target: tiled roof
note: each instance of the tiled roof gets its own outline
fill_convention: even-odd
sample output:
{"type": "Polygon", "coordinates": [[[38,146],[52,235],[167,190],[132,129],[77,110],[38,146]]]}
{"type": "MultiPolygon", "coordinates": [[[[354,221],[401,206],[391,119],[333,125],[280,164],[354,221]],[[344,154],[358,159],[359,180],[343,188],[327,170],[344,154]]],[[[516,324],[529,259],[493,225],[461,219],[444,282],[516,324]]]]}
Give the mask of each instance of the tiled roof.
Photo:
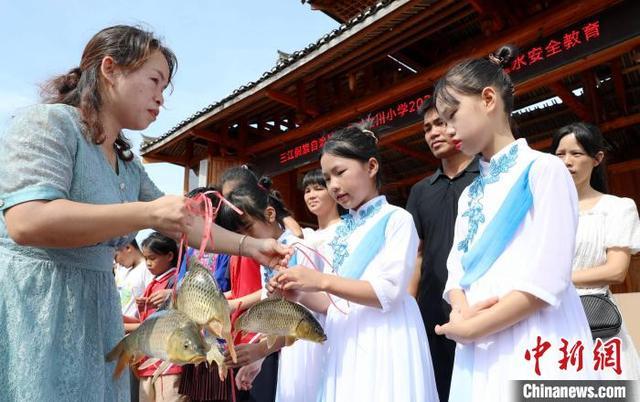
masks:
{"type": "Polygon", "coordinates": [[[315,42],[308,45],[304,48],[294,52],[288,57],[281,57],[274,67],[264,73],[255,81],[250,82],[238,88],[226,97],[198,111],[180,122],[167,132],[159,137],[155,138],[146,137],[139,149],[143,152],[155,144],[167,138],[188,124],[217,108],[221,105],[230,101],[242,94],[254,88],[261,83],[277,75],[287,67],[295,63],[315,50],[335,39],[355,26],[361,23],[369,17],[374,15],[391,4],[395,0],[382,0],[377,3],[345,23],[323,36],[315,42]]]}

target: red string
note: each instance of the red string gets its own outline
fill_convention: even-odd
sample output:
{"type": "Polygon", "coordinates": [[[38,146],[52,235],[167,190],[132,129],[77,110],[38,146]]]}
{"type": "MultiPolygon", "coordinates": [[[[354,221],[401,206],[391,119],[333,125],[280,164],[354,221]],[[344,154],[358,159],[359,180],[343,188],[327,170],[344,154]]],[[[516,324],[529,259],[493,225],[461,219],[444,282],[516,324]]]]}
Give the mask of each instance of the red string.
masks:
{"type": "MultiPolygon", "coordinates": [[[[305,258],[309,261],[312,266],[316,271],[320,271],[319,267],[315,263],[303,249],[306,249],[317,255],[326,263],[333,273],[337,275],[337,273],[332,265],[324,255],[314,248],[308,246],[300,242],[295,242],[291,245],[298,251],[302,253],[305,258]]],[[[345,315],[347,315],[347,313],[338,307],[334,301],[332,297],[328,292],[324,292],[329,299],[331,304],[340,312],[345,315]]],[[[349,303],[347,300],[347,307],[349,303]]]]}
{"type": "MultiPolygon", "coordinates": [[[[189,212],[197,216],[203,216],[204,220],[204,226],[200,244],[198,258],[203,261],[206,248],[210,242],[213,250],[214,242],[211,229],[220,208],[223,202],[241,216],[244,212],[224,198],[222,194],[217,191],[208,191],[196,195],[187,201],[187,208],[189,212]],[[212,194],[219,198],[219,202],[214,209],[211,199],[207,196],[212,194]],[[204,204],[204,211],[200,206],[204,204]]],[[[173,290],[174,301],[177,289],[177,282],[180,269],[185,248],[188,244],[187,233],[182,233],[179,246],[177,269],[175,275],[175,284],[173,290]]],[[[215,265],[211,272],[215,274],[215,265]]]]}

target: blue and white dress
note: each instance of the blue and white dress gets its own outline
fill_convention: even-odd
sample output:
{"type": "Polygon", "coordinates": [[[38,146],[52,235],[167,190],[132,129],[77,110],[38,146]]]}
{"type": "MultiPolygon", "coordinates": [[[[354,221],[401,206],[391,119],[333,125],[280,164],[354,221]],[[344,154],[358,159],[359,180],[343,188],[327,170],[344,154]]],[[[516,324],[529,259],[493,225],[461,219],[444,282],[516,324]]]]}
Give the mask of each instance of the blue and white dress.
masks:
{"type": "Polygon", "coordinates": [[[544,301],[547,305],[509,328],[466,345],[457,345],[450,396],[450,401],[506,401],[511,399],[511,379],[591,379],[599,377],[593,370],[593,345],[591,335],[579,297],[571,281],[571,271],[578,217],[578,207],[575,186],[566,168],[557,157],[532,150],[522,138],[509,145],[492,157],[489,163],[480,160],[481,174],[463,193],[459,200],[459,215],[456,221],[453,246],[447,263],[449,274],[444,293],[445,300],[449,301],[449,292],[453,289],[463,289],[469,305],[497,296],[502,297],[513,291],[521,291],[531,294],[544,301]],[[578,340],[583,344],[583,369],[578,373],[573,365],[564,370],[560,369],[562,338],[568,340],[570,349],[578,340]],[[495,252],[497,242],[505,247],[494,254],[495,258],[486,271],[474,271],[467,265],[470,255],[484,257],[483,252],[476,247],[479,243],[495,252]],[[530,207],[520,208],[524,203],[518,201],[507,207],[513,189],[523,182],[519,179],[528,179],[530,207]],[[550,342],[550,347],[539,359],[540,377],[535,372],[535,360],[531,351],[527,362],[524,354],[537,346],[537,337],[541,337],[541,342],[550,342]],[[501,214],[505,225],[491,236],[482,236],[494,226],[501,214]],[[513,231],[504,239],[505,232],[509,225],[513,231]],[[521,220],[514,219],[520,213],[521,220]]]}
{"type": "MultiPolygon", "coordinates": [[[[0,340],[0,357],[3,367],[0,371],[0,400],[57,401],[129,401],[128,375],[116,380],[112,379],[115,363],[105,363],[105,356],[124,335],[120,302],[112,271],[115,248],[128,244],[135,234],[112,239],[96,245],[77,248],[42,248],[19,246],[8,236],[4,214],[0,214],[0,340]]],[[[100,148],[83,136],[77,108],[65,105],[55,104],[27,107],[13,119],[6,132],[0,134],[0,212],[27,201],[65,199],[88,204],[115,204],[134,201],[148,201],[160,197],[161,193],[148,177],[139,161],[124,162],[119,159],[119,175],[115,173],[100,148]]]]}
{"type": "Polygon", "coordinates": [[[330,244],[333,250],[333,264],[337,275],[368,281],[374,289],[382,308],[367,307],[332,296],[341,313],[333,304],[328,308],[326,322],[327,348],[322,387],[318,400],[337,402],[368,401],[438,401],[438,397],[427,338],[420,312],[414,298],[408,294],[407,287],[414,270],[419,240],[412,217],[407,211],[389,204],[383,195],[369,201],[356,210],[351,210],[336,229],[335,237],[330,244]],[[369,263],[360,266],[361,260],[369,263]],[[369,253],[365,258],[358,257],[369,253]]]}

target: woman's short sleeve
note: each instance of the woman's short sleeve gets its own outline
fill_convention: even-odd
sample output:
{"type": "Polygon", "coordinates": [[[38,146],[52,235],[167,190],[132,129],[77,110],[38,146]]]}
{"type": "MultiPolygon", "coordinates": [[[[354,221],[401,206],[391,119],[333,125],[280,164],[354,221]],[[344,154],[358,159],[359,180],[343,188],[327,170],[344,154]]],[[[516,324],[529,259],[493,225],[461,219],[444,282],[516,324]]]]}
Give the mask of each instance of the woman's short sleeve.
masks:
{"type": "Polygon", "coordinates": [[[0,212],[18,204],[34,200],[50,200],[68,198],[73,176],[73,171],[78,139],[81,138],[80,128],[69,106],[59,105],[36,105],[24,109],[10,121],[6,131],[0,135],[0,212]]]}
{"type": "Polygon", "coordinates": [[[637,208],[635,203],[632,199],[626,198],[615,198],[616,204],[612,203],[612,207],[607,210],[605,244],[606,248],[616,247],[629,248],[632,254],[640,253],[640,221],[637,208]]]}

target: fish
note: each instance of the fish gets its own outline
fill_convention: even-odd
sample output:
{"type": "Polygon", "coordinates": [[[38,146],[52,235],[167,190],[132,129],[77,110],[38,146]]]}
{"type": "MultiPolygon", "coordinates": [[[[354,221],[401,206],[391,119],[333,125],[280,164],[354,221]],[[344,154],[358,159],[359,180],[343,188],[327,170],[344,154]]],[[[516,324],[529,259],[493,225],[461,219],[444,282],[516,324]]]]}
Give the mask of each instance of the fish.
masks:
{"type": "Polygon", "coordinates": [[[213,366],[213,362],[215,362],[218,369],[219,377],[221,381],[225,381],[227,375],[228,369],[224,362],[224,356],[220,349],[220,345],[217,339],[208,332],[206,330],[204,338],[209,349],[207,352],[206,359],[211,369],[213,366]]]}
{"type": "Polygon", "coordinates": [[[202,265],[196,256],[189,258],[187,271],[176,293],[173,307],[182,312],[195,322],[225,340],[233,361],[237,363],[237,358],[233,343],[231,332],[230,306],[209,270],[202,265]]]}
{"type": "Polygon", "coordinates": [[[279,335],[285,337],[285,344],[290,346],[297,338],[322,344],[327,338],[323,328],[310,311],[301,305],[282,298],[273,297],[262,300],[245,311],[235,322],[235,331],[260,333],[267,336],[267,346],[271,347],[279,335]]]}
{"type": "Polygon", "coordinates": [[[105,356],[107,362],[118,360],[114,372],[114,378],[119,377],[126,365],[135,365],[145,356],[161,360],[164,362],[157,374],[163,372],[171,363],[179,365],[190,364],[197,364],[206,360],[208,348],[205,344],[198,325],[181,312],[173,309],[158,311],[146,319],[137,329],[126,336],[105,356]]]}

